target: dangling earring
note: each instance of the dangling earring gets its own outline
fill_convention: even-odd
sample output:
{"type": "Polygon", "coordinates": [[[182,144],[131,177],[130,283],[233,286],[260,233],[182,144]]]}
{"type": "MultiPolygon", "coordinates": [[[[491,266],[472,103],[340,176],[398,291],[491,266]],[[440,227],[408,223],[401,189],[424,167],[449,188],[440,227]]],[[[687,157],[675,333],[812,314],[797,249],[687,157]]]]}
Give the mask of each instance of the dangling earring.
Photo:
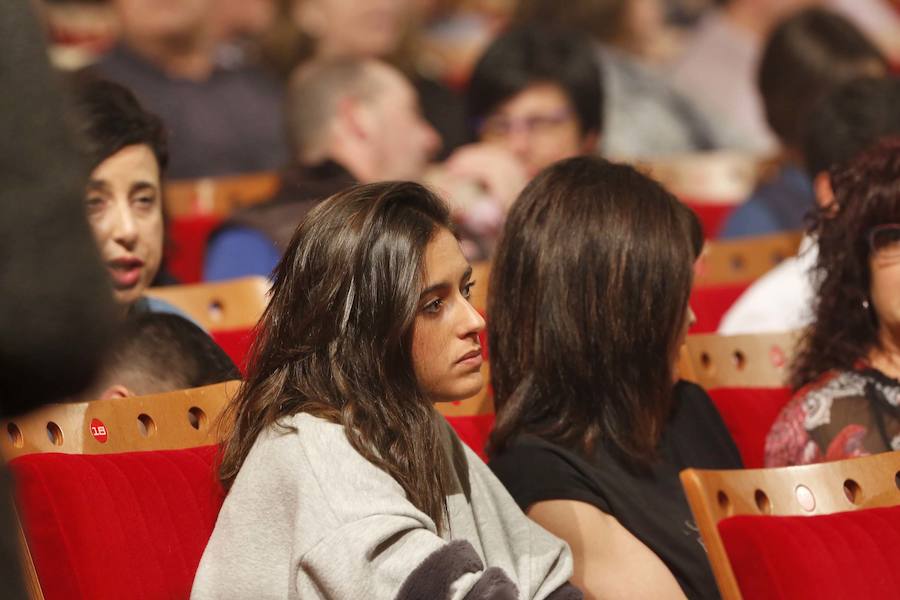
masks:
{"type": "Polygon", "coordinates": [[[863,299],[861,303],[862,306],[865,311],[868,311],[870,307],[870,303],[869,303],[868,299],[863,299]]]}

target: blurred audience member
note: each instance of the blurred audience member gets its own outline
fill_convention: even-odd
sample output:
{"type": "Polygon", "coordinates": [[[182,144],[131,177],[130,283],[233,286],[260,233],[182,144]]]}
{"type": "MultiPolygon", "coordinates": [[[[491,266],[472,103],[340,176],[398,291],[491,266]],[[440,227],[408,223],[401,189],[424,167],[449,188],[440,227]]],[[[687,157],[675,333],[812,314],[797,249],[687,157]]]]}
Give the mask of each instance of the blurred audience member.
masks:
{"type": "Polygon", "coordinates": [[[87,216],[111,282],[115,298],[123,314],[134,314],[146,312],[171,312],[187,317],[176,308],[164,301],[143,295],[159,271],[163,253],[164,225],[162,190],[162,179],[168,163],[167,137],[160,119],[142,108],[135,97],[127,88],[110,81],[86,78],[77,91],[77,105],[82,129],[92,163],[84,198],[87,216]]]}
{"type": "Polygon", "coordinates": [[[273,23],[276,17],[276,0],[217,0],[213,15],[215,26],[214,36],[222,43],[240,43],[244,41],[253,40],[264,33],[273,23]]]}
{"type": "MultiPolygon", "coordinates": [[[[0,287],[3,291],[0,301],[0,418],[13,417],[70,394],[78,393],[90,383],[113,332],[114,310],[108,284],[79,201],[88,171],[87,161],[78,151],[74,133],[65,119],[65,98],[48,62],[44,38],[31,2],[10,2],[0,12],[0,89],[8,91],[0,95],[0,129],[5,133],[0,141],[0,287]]],[[[21,575],[20,552],[12,502],[12,483],[6,468],[0,464],[0,579],[5,600],[28,599],[21,575]]]]}
{"type": "Polygon", "coordinates": [[[740,456],[712,402],[701,387],[678,380],[675,364],[693,316],[688,303],[694,264],[703,244],[701,228],[694,213],[658,184],[629,167],[590,157],[579,157],[553,164],[530,183],[511,209],[496,256],[490,282],[488,336],[497,418],[489,447],[490,466],[523,510],[534,520],[571,545],[575,566],[572,582],[591,598],[719,598],[715,581],[679,480],[683,468],[741,468],[740,456]]]}
{"type": "Polygon", "coordinates": [[[670,76],[679,89],[708,111],[710,118],[722,120],[726,126],[733,130],[737,144],[743,149],[757,153],[771,153],[777,150],[777,141],[766,125],[762,103],[755,84],[757,68],[763,44],[774,26],[792,12],[822,0],[727,0],[722,7],[713,11],[701,21],[682,54],[672,65],[670,76]]]}
{"type": "Polygon", "coordinates": [[[603,132],[598,149],[604,155],[617,157],[642,158],[680,153],[713,150],[729,143],[726,134],[717,128],[714,121],[708,119],[683,95],[676,91],[667,80],[639,62],[635,56],[621,46],[629,0],[569,0],[563,3],[552,0],[521,0],[515,18],[517,22],[560,26],[567,29],[581,31],[593,38],[603,81],[603,132]]]}
{"type": "Polygon", "coordinates": [[[429,160],[440,147],[440,137],[421,116],[415,90],[398,70],[375,59],[336,58],[314,62],[298,69],[289,84],[287,107],[288,130],[294,161],[283,173],[281,190],[272,200],[240,211],[212,236],[207,249],[204,273],[205,280],[218,280],[253,274],[269,276],[300,222],[316,203],[357,182],[367,183],[385,180],[414,180],[422,177],[429,160]]]}
{"type": "Polygon", "coordinates": [[[774,29],[763,52],[758,75],[758,83],[768,124],[779,139],[782,150],[782,163],[774,179],[759,186],[752,196],[729,216],[719,237],[726,238],[765,234],[803,228],[805,218],[815,206],[811,177],[803,171],[802,141],[807,127],[816,125],[808,120],[809,112],[823,96],[840,84],[862,76],[883,77],[888,71],[887,61],[877,48],[851,22],[836,14],[820,8],[810,8],[790,16],[774,29]]]}
{"type": "Polygon", "coordinates": [[[832,168],[831,175],[835,198],[830,211],[821,213],[815,229],[819,252],[814,272],[816,280],[813,323],[806,329],[792,368],[792,387],[797,391],[793,399],[781,412],[766,440],[766,466],[785,466],[841,459],[900,449],[900,138],[889,138],[856,158],[849,165],[832,168]]]}
{"type": "Polygon", "coordinates": [[[499,36],[488,48],[475,67],[467,93],[467,108],[470,121],[479,140],[506,148],[521,161],[531,178],[547,165],[562,159],[593,152],[602,131],[603,89],[592,49],[587,40],[569,31],[531,25],[513,29],[499,36]]]}
{"type": "Polygon", "coordinates": [[[121,327],[103,363],[99,375],[90,388],[77,397],[83,400],[118,398],[147,395],[203,386],[240,378],[240,373],[225,352],[201,329],[189,321],[174,314],[148,313],[126,320],[121,327]]]}
{"type": "MultiPolygon", "coordinates": [[[[812,179],[818,210],[826,212],[834,199],[828,169],[846,162],[884,136],[900,134],[900,80],[893,78],[855,80],[841,86],[828,95],[813,109],[803,143],[806,171],[812,179]]],[[[722,334],[737,334],[788,331],[806,326],[812,319],[813,282],[811,272],[817,260],[816,231],[801,242],[798,255],[785,260],[750,286],[724,316],[718,330],[722,334]]]]}
{"type": "Polygon", "coordinates": [[[462,102],[454,92],[434,79],[422,66],[418,52],[418,12],[415,0],[278,0],[278,16],[271,30],[262,40],[263,56],[269,65],[286,80],[297,66],[319,60],[341,58],[374,58],[386,61],[406,73],[418,93],[425,118],[440,134],[444,143],[441,158],[448,156],[452,150],[468,141],[462,102]]]}
{"type": "Polygon", "coordinates": [[[170,176],[174,178],[195,178],[276,169],[285,161],[281,107],[281,92],[277,84],[249,64],[224,64],[217,53],[216,22],[214,18],[217,0],[186,0],[162,3],[145,0],[112,0],[120,21],[122,34],[121,42],[92,68],[100,74],[130,87],[149,108],[161,116],[171,134],[172,158],[170,176]]]}

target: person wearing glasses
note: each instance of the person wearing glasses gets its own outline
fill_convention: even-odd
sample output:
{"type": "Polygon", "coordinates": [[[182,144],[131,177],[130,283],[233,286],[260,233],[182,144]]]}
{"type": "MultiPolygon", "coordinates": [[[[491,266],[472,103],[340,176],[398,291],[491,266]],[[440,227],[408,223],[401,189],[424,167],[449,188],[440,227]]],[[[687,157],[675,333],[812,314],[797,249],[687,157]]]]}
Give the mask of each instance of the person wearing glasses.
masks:
{"type": "Polygon", "coordinates": [[[474,68],[467,94],[467,111],[476,136],[480,141],[506,148],[521,161],[529,178],[556,161],[594,152],[602,129],[603,91],[598,68],[590,41],[571,31],[530,26],[524,26],[510,30],[497,38],[487,49],[474,68]]]}
{"type": "Polygon", "coordinates": [[[791,383],[797,394],[780,413],[766,440],[766,466],[786,466],[841,459],[900,449],[900,137],[889,137],[858,156],[847,165],[830,170],[835,202],[829,210],[821,212],[816,225],[819,251],[814,273],[817,285],[813,322],[805,329],[792,368],[791,383]]]}

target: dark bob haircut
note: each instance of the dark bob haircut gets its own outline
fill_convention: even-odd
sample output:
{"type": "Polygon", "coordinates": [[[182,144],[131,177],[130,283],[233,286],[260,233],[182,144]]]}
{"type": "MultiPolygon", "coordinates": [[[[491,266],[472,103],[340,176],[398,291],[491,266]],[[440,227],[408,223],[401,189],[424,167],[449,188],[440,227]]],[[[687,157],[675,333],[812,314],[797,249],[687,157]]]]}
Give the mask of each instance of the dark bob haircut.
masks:
{"type": "Polygon", "coordinates": [[[82,78],[76,83],[75,94],[77,116],[90,159],[92,169],[108,158],[127,146],[144,144],[150,147],[157,161],[162,178],[168,164],[168,148],[165,128],[160,118],[144,109],[129,89],[115,82],[91,76],[82,78]]]}
{"type": "Polygon", "coordinates": [[[502,104],[532,85],[543,83],[558,84],[573,105],[582,134],[601,133],[602,127],[603,93],[599,67],[591,41],[576,32],[561,29],[532,26],[522,26],[508,31],[500,36],[489,46],[476,65],[469,83],[466,100],[469,123],[474,128],[502,104]]]}
{"type": "Polygon", "coordinates": [[[871,41],[847,19],[833,12],[819,8],[810,8],[799,12],[781,22],[770,35],[762,56],[758,72],[758,84],[769,125],[783,143],[790,148],[801,149],[806,126],[817,127],[816,121],[807,119],[809,112],[818,100],[838,85],[863,76],[880,76],[888,73],[888,64],[884,56],[871,41]]]}
{"type": "Polygon", "coordinates": [[[837,207],[835,213],[820,212],[815,230],[819,248],[814,280],[819,281],[813,308],[814,320],[805,331],[792,366],[791,385],[797,390],[831,369],[851,369],[856,361],[867,356],[868,352],[879,345],[877,314],[869,302],[870,278],[868,233],[877,225],[900,222],[900,137],[886,138],[861,154],[849,163],[832,169],[831,178],[837,207]]]}
{"type": "Polygon", "coordinates": [[[807,130],[804,148],[807,172],[813,177],[833,167],[847,162],[885,136],[900,135],[900,80],[895,77],[858,79],[844,84],[827,95],[818,103],[811,115],[812,126],[807,130]]]}
{"type": "Polygon", "coordinates": [[[673,388],[673,365],[685,320],[695,261],[703,245],[702,229],[694,213],[656,182],[630,167],[591,157],[578,157],[559,162],[545,169],[525,188],[509,213],[495,259],[490,283],[488,331],[497,420],[489,451],[500,452],[519,434],[530,433],[588,455],[598,441],[640,464],[652,461],[663,424],[669,413],[673,388]]]}

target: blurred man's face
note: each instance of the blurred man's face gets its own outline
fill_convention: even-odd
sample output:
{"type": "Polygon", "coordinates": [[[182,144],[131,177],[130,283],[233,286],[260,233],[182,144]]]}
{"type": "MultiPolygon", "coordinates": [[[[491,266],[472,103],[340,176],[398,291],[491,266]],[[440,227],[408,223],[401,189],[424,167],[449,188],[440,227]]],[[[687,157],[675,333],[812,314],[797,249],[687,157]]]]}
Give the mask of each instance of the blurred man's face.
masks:
{"type": "Polygon", "coordinates": [[[176,39],[190,37],[207,26],[211,19],[215,0],[113,0],[125,37],[132,36],[153,39],[176,39]]]}
{"type": "Polygon", "coordinates": [[[366,58],[378,58],[387,56],[396,50],[401,40],[412,5],[410,0],[295,0],[295,20],[301,29],[316,40],[319,55],[328,57],[343,56],[366,58]]]}
{"type": "Polygon", "coordinates": [[[543,168],[559,160],[591,152],[596,144],[596,135],[583,135],[574,107],[561,87],[552,83],[540,83],[528,87],[502,104],[479,125],[478,130],[481,141],[501,145],[518,157],[527,170],[529,177],[533,177],[543,168]]]}
{"type": "Polygon", "coordinates": [[[401,73],[390,67],[380,64],[377,68],[378,91],[369,104],[372,111],[373,130],[370,137],[376,156],[379,180],[414,180],[420,178],[430,160],[442,145],[439,135],[424,119],[421,114],[416,91],[401,73]]]}

